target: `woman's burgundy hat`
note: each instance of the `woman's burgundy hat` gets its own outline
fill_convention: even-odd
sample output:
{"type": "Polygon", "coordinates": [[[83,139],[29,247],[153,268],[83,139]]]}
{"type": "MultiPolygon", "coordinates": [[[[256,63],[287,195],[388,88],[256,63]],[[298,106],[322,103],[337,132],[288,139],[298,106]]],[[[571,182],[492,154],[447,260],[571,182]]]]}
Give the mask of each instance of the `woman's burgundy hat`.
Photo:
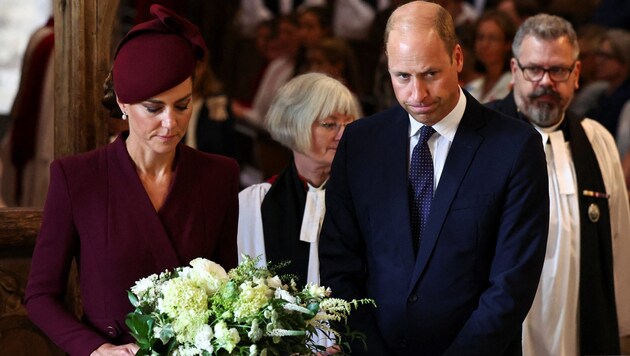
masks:
{"type": "Polygon", "coordinates": [[[150,98],[176,86],[194,73],[196,62],[204,59],[207,49],[204,41],[197,27],[190,22],[164,7],[160,5],[155,4],[150,7],[150,12],[155,18],[134,26],[126,35],[118,46],[114,57],[113,74],[114,89],[119,100],[124,103],[136,103],[150,98]]]}

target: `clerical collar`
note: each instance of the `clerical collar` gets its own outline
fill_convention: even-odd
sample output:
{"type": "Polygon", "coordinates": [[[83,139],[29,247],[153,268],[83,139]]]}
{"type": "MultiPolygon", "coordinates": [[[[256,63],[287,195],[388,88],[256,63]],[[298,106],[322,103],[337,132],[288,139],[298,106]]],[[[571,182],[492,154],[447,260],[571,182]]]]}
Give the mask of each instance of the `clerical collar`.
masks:
{"type": "Polygon", "coordinates": [[[561,118],[557,124],[547,127],[542,127],[532,122],[533,126],[538,130],[541,132],[549,133],[557,130],[562,124],[563,123],[566,116],[563,112],[563,114],[561,118]]]}
{"type": "Polygon", "coordinates": [[[566,114],[563,113],[563,114],[559,122],[554,125],[547,127],[542,127],[536,124],[529,120],[536,130],[541,134],[543,143],[544,144],[548,142],[549,134],[560,129],[563,124],[565,120],[566,114]]]}

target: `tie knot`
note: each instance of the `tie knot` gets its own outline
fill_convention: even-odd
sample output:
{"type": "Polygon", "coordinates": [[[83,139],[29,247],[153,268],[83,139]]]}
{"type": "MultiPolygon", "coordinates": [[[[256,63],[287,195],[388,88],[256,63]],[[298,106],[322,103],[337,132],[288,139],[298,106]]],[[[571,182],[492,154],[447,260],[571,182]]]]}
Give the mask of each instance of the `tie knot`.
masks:
{"type": "Polygon", "coordinates": [[[425,144],[436,131],[432,128],[434,127],[424,125],[424,126],[421,127],[420,132],[420,136],[419,141],[425,144]]]}

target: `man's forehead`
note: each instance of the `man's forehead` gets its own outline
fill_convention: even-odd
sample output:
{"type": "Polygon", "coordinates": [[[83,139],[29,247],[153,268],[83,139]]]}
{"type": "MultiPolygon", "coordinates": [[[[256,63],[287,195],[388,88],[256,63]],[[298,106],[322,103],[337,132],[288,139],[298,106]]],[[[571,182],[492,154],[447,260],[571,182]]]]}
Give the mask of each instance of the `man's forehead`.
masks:
{"type": "Polygon", "coordinates": [[[563,61],[564,60],[573,61],[573,48],[567,37],[561,37],[554,39],[543,39],[532,35],[528,35],[523,40],[520,50],[520,60],[529,58],[544,59],[555,59],[563,61]]]}

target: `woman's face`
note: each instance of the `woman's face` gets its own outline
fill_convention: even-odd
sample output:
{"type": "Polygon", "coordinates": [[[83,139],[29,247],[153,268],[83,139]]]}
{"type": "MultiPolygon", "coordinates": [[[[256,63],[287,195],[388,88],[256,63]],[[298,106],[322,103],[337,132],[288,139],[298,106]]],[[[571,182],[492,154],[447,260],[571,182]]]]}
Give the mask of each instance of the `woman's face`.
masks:
{"type": "Polygon", "coordinates": [[[317,48],[313,48],[308,51],[307,57],[309,65],[309,71],[327,74],[336,79],[341,79],[342,69],[340,65],[336,65],[329,61],[329,59],[324,55],[322,51],[317,48]]]}
{"type": "Polygon", "coordinates": [[[506,41],[505,35],[497,23],[491,20],[488,20],[481,23],[478,28],[475,39],[475,53],[477,57],[484,65],[503,64],[510,50],[511,45],[510,41],[506,41]]]}
{"type": "Polygon", "coordinates": [[[351,123],[355,119],[352,115],[335,113],[326,118],[314,121],[312,127],[311,147],[309,151],[304,154],[317,163],[327,166],[331,165],[336,152],[339,141],[341,138],[347,124],[351,123]]]}
{"type": "Polygon", "coordinates": [[[127,140],[128,147],[141,150],[146,153],[159,154],[165,154],[173,152],[179,142],[185,134],[192,114],[192,80],[189,76],[185,81],[170,89],[153,97],[138,103],[130,104],[119,103],[121,110],[128,115],[129,129],[129,136],[127,140]]]}

